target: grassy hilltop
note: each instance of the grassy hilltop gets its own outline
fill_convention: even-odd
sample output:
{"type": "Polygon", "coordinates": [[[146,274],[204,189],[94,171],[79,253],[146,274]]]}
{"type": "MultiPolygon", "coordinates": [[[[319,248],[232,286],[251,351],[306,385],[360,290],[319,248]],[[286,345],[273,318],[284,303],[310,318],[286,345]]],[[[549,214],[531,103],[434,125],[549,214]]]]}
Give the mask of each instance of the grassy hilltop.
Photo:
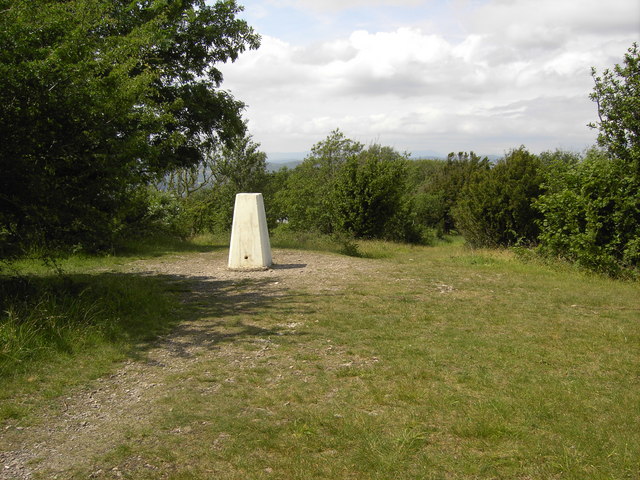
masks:
{"type": "MultiPolygon", "coordinates": [[[[412,247],[383,242],[360,242],[360,258],[306,250],[274,249],[274,259],[282,265],[268,273],[236,278],[223,273],[226,251],[222,246],[198,245],[130,263],[131,257],[106,265],[81,263],[86,288],[125,289],[120,306],[95,304],[95,329],[77,345],[74,337],[53,356],[42,356],[15,375],[5,373],[1,400],[5,437],[2,451],[47,440],[39,436],[48,423],[58,429],[58,450],[83,440],[82,457],[67,464],[38,449],[30,467],[44,476],[57,472],[64,478],[110,478],[117,471],[125,478],[382,478],[634,478],[640,470],[640,395],[637,373],[640,369],[639,285],[581,273],[572,268],[522,261],[506,250],[470,250],[455,241],[431,247],[412,247]],[[69,440],[68,408],[84,421],[69,440]],[[144,332],[127,326],[131,316],[148,319],[144,332]],[[150,344],[145,332],[165,332],[161,341],[150,344]],[[99,409],[82,400],[88,393],[99,409]]],[[[317,238],[314,248],[325,248],[317,238]]]]}

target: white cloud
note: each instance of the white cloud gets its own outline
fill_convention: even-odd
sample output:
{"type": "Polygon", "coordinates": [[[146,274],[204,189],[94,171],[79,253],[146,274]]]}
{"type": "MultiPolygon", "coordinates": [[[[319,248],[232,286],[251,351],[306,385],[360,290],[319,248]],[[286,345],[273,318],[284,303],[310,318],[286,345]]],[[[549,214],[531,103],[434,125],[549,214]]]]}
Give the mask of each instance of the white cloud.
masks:
{"type": "Polygon", "coordinates": [[[637,34],[640,15],[640,3],[628,0],[519,0],[503,1],[495,0],[484,4],[472,13],[467,20],[473,31],[497,33],[501,31],[508,33],[507,38],[514,40],[525,38],[529,34],[534,35],[538,32],[542,33],[547,29],[552,32],[562,32],[568,30],[577,34],[594,33],[621,35],[637,34]]]}
{"type": "MultiPolygon", "coordinates": [[[[595,107],[588,97],[592,87],[590,67],[604,68],[620,62],[625,51],[637,37],[640,16],[631,18],[639,9],[626,0],[595,1],[515,0],[509,2],[494,0],[479,7],[464,21],[466,37],[454,39],[429,32],[410,24],[388,31],[372,32],[354,29],[351,34],[308,45],[294,45],[265,34],[260,50],[246,53],[235,64],[224,68],[226,87],[247,104],[251,131],[266,151],[305,151],[338,126],[357,140],[367,143],[374,140],[393,145],[400,149],[448,151],[466,149],[496,153],[523,143],[535,151],[560,147],[580,148],[594,142],[596,134],[585,126],[595,116],[595,107]]],[[[362,2],[352,0],[339,2],[341,6],[357,6],[362,2]]],[[[332,9],[338,2],[318,2],[332,9]]],[[[303,7],[307,3],[301,0],[293,3],[303,7]]]]}
{"type": "Polygon", "coordinates": [[[425,3],[424,0],[270,0],[270,3],[281,6],[289,6],[299,8],[309,9],[322,12],[333,12],[351,8],[364,7],[373,8],[382,6],[403,7],[417,6],[425,3]]]}

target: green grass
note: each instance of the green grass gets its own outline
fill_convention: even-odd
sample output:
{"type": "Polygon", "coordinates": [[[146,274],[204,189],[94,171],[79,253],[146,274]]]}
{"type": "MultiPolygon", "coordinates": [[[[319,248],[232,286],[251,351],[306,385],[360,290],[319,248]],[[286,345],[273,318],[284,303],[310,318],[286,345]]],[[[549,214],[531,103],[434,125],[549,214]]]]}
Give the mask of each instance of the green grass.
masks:
{"type": "Polygon", "coordinates": [[[135,259],[155,257],[171,252],[213,251],[216,247],[196,245],[184,242],[150,242],[137,244],[118,254],[98,256],[76,255],[57,260],[55,267],[33,259],[24,259],[5,266],[0,275],[0,379],[3,387],[0,391],[0,421],[21,418],[41,407],[42,401],[61,394],[74,386],[113,371],[122,360],[139,356],[141,348],[162,333],[168,332],[180,319],[178,311],[181,307],[170,286],[162,279],[117,273],[121,266],[135,259]]]}
{"type": "MultiPolygon", "coordinates": [[[[166,383],[173,386],[149,408],[150,423],[130,426],[110,454],[92,459],[92,469],[104,472],[96,478],[108,478],[115,466],[126,478],[221,479],[637,479],[640,472],[640,290],[638,283],[617,281],[552,266],[520,261],[507,251],[469,251],[458,240],[433,247],[412,247],[379,242],[360,242],[365,258],[348,260],[370,273],[356,277],[332,277],[326,291],[307,285],[247,308],[237,308],[240,294],[261,287],[249,279],[214,297],[201,300],[199,315],[223,341],[217,347],[218,355],[211,355],[170,376],[166,383]],[[282,324],[298,325],[284,330],[282,324]]],[[[64,478],[88,478],[90,467],[78,466],[64,478]]]]}
{"type": "Polygon", "coordinates": [[[282,248],[340,253],[342,245],[330,236],[306,232],[301,232],[291,231],[285,228],[277,228],[271,235],[271,245],[275,248],[282,248]]]}
{"type": "MultiPolygon", "coordinates": [[[[345,234],[326,235],[308,232],[299,232],[280,227],[271,232],[271,245],[275,248],[293,249],[335,253],[354,257],[371,258],[383,258],[397,254],[400,250],[405,251],[419,247],[380,240],[368,240],[354,239],[345,234]]],[[[459,245],[463,241],[461,237],[448,237],[444,239],[437,239],[430,233],[425,240],[427,245],[438,245],[454,243],[459,245]]],[[[217,237],[215,241],[220,242],[221,238],[217,237]]]]}

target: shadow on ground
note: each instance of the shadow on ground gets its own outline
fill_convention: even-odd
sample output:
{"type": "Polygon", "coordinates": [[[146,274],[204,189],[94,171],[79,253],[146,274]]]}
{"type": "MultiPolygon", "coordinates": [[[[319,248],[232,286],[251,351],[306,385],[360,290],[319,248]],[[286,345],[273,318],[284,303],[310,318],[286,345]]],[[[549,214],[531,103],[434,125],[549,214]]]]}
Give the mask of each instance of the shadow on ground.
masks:
{"type": "MultiPolygon", "coordinates": [[[[173,354],[184,357],[191,356],[200,348],[213,348],[222,343],[252,341],[256,338],[291,335],[291,330],[277,325],[287,323],[287,318],[309,310],[309,296],[290,292],[279,283],[277,275],[261,278],[242,277],[227,279],[147,272],[131,273],[111,273],[10,277],[0,277],[0,307],[5,311],[17,312],[13,317],[33,323],[30,328],[42,333],[38,351],[58,351],[63,354],[91,350],[96,343],[88,339],[78,351],[74,332],[91,330],[101,337],[98,343],[131,344],[126,354],[129,358],[143,359],[150,349],[167,347],[173,354]],[[35,308],[42,311],[41,317],[32,314],[35,308]],[[165,307],[157,309],[153,307],[163,302],[167,303],[165,307]],[[56,325],[51,323],[52,317],[61,319],[56,325]],[[67,337],[65,331],[71,332],[67,337]]],[[[11,372],[29,370],[28,364],[37,357],[37,353],[9,362],[4,370],[11,372]]],[[[303,264],[278,265],[275,269],[304,268],[303,264]]],[[[9,318],[0,316],[0,332],[9,318]]]]}
{"type": "Polygon", "coordinates": [[[148,258],[156,258],[171,254],[194,253],[208,253],[220,251],[228,249],[228,245],[202,245],[176,240],[174,241],[163,241],[133,244],[128,246],[124,246],[114,252],[114,256],[126,258],[132,255],[142,255],[148,258]]]}
{"type": "MultiPolygon", "coordinates": [[[[156,276],[167,284],[171,290],[179,294],[183,307],[178,315],[179,319],[170,335],[149,344],[145,347],[159,346],[165,342],[174,355],[185,357],[193,356],[195,351],[202,347],[210,349],[222,343],[251,341],[257,337],[265,338],[277,336],[304,335],[301,331],[294,332],[281,325],[294,315],[311,313],[308,295],[294,294],[281,286],[275,277],[260,279],[217,280],[209,277],[198,277],[164,274],[156,276]]],[[[306,265],[281,265],[276,268],[302,268],[306,265]]]]}

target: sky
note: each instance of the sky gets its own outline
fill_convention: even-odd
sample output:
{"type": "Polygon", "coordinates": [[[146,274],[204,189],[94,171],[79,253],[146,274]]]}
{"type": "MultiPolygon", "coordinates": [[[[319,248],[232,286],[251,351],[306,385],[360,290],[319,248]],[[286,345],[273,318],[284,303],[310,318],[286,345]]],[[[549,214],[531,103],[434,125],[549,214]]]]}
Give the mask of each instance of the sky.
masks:
{"type": "Polygon", "coordinates": [[[600,72],[621,62],[632,42],[640,42],[640,0],[238,0],[246,9],[241,15],[262,37],[260,49],[242,53],[236,62],[219,66],[224,76],[222,87],[247,105],[244,113],[250,133],[273,162],[307,151],[338,127],[347,137],[367,145],[377,143],[419,155],[445,155],[453,151],[474,151],[482,155],[499,155],[523,145],[534,153],[559,149],[581,151],[595,143],[597,132],[586,125],[597,120],[597,105],[588,97],[593,89],[592,66],[600,72]]]}

